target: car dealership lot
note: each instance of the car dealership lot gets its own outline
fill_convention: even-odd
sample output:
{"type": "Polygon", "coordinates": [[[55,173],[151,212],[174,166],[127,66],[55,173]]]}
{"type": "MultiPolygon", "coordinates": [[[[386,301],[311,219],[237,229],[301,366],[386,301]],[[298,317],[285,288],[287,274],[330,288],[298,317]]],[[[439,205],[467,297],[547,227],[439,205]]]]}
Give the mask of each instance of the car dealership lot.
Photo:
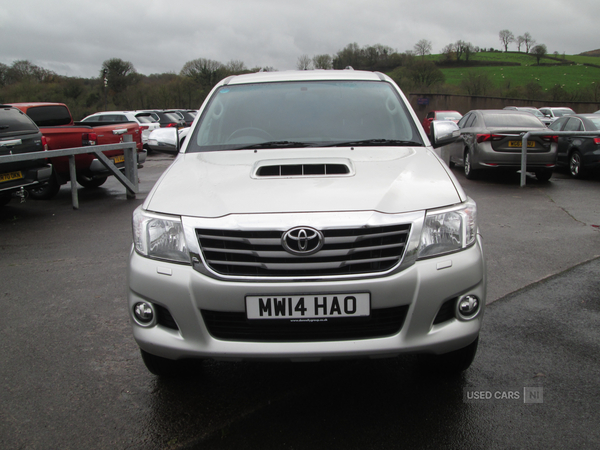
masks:
{"type": "Polygon", "coordinates": [[[145,370],[131,332],[126,309],[126,267],[131,238],[131,214],[173,157],[154,153],[140,172],[140,193],[135,200],[128,200],[120,184],[111,178],[98,190],[79,189],[80,210],[72,210],[69,186],[64,186],[51,202],[28,201],[21,205],[14,200],[0,212],[0,269],[3,312],[0,318],[0,373],[3,408],[0,413],[0,448],[391,448],[401,442],[409,448],[597,447],[600,443],[597,409],[600,400],[596,384],[600,315],[597,274],[600,269],[600,178],[574,180],[559,171],[547,184],[530,177],[526,187],[520,189],[518,175],[471,181],[465,179],[459,167],[453,171],[469,195],[477,202],[488,267],[488,303],[479,352],[472,367],[458,380],[440,380],[414,369],[413,358],[333,362],[314,364],[205,362],[202,368],[194,367],[189,378],[177,382],[159,381],[145,370]]]}

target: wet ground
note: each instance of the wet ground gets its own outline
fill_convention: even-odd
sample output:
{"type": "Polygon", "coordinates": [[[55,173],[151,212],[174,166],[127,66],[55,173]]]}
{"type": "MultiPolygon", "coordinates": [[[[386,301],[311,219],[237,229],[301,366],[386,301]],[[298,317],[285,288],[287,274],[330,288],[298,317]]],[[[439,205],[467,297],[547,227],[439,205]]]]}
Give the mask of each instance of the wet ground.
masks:
{"type": "Polygon", "coordinates": [[[600,178],[578,181],[558,172],[548,184],[530,178],[525,188],[519,188],[519,178],[494,177],[487,180],[469,181],[456,172],[467,193],[477,201],[489,272],[488,306],[476,361],[459,379],[442,379],[421,366],[417,357],[308,364],[206,362],[191,368],[189,378],[165,382],[147,373],[132,337],[126,311],[126,265],[130,242],[130,215],[171,160],[169,155],[152,155],[140,173],[141,191],[136,200],[127,200],[124,189],[114,179],[96,191],[80,189],[80,210],[72,210],[68,185],[63,187],[57,198],[49,202],[12,203],[0,212],[0,399],[0,449],[264,449],[515,448],[600,448],[600,390],[598,385],[600,345],[600,178]]]}

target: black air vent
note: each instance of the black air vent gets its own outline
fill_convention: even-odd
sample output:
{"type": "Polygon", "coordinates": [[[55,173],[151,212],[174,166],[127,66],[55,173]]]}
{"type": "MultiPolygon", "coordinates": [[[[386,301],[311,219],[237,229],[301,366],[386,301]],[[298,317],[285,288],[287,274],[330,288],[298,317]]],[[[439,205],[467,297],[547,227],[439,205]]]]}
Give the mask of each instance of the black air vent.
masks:
{"type": "Polygon", "coordinates": [[[350,173],[350,170],[348,166],[344,164],[299,164],[281,165],[273,165],[263,166],[258,169],[256,173],[256,177],[287,177],[340,175],[346,175],[350,173]]]}

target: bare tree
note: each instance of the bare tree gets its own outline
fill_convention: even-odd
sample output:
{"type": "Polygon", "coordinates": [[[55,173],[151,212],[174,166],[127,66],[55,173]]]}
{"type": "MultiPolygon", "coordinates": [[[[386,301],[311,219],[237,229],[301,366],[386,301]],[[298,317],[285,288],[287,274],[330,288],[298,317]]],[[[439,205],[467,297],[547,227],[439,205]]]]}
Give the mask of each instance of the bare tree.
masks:
{"type": "Polygon", "coordinates": [[[312,62],[311,58],[307,55],[305,54],[298,57],[297,64],[297,69],[300,70],[311,70],[312,68],[312,62]]]}
{"type": "Polygon", "coordinates": [[[230,60],[225,66],[228,71],[235,74],[241,73],[247,70],[247,69],[244,62],[239,60],[230,60]]]}
{"type": "Polygon", "coordinates": [[[523,36],[524,39],[523,43],[525,44],[526,52],[527,53],[529,53],[529,50],[535,45],[536,41],[536,40],[533,39],[529,32],[526,32],[523,36]]]}
{"type": "Polygon", "coordinates": [[[518,36],[516,39],[517,48],[519,52],[521,51],[521,47],[525,42],[525,37],[523,36],[518,36]]]}
{"type": "Polygon", "coordinates": [[[508,50],[508,45],[513,42],[516,41],[512,32],[506,29],[505,30],[501,30],[499,33],[499,38],[501,42],[504,47],[506,53],[508,50]]]}
{"type": "Polygon", "coordinates": [[[415,54],[421,56],[423,60],[425,56],[429,54],[430,54],[432,49],[432,42],[425,39],[422,39],[416,43],[414,47],[414,50],[415,54]]]}
{"type": "Polygon", "coordinates": [[[441,52],[443,54],[446,61],[451,61],[455,56],[455,46],[452,42],[443,48],[441,52]]]}
{"type": "Polygon", "coordinates": [[[312,63],[315,69],[323,69],[328,70],[332,69],[333,65],[332,60],[333,62],[332,56],[327,54],[323,54],[321,55],[315,55],[312,60],[312,63]]]}

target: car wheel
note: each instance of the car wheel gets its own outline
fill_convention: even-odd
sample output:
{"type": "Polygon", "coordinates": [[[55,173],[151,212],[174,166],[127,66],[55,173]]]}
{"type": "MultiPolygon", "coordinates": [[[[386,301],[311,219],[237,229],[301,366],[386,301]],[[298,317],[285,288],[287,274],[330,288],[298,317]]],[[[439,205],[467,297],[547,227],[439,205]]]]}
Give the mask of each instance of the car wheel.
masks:
{"type": "Polygon", "coordinates": [[[473,342],[464,348],[440,355],[435,355],[429,360],[428,369],[432,370],[434,374],[447,375],[457,375],[463,372],[469,368],[473,361],[477,352],[479,337],[473,341],[473,342]]]}
{"type": "Polygon", "coordinates": [[[537,180],[541,182],[545,182],[549,181],[553,173],[553,171],[549,169],[540,169],[535,171],[535,173],[537,180]]]}
{"type": "Polygon", "coordinates": [[[48,200],[54,197],[59,191],[61,186],[57,180],[55,175],[53,174],[50,178],[46,184],[33,188],[29,190],[29,197],[36,200],[48,200]]]}
{"type": "Polygon", "coordinates": [[[175,377],[181,374],[182,370],[182,361],[172,360],[151,354],[140,349],[141,355],[144,363],[146,367],[151,373],[160,377],[175,377]]]}
{"type": "Polygon", "coordinates": [[[465,177],[470,180],[475,179],[476,177],[476,172],[472,167],[472,160],[471,155],[469,150],[466,150],[464,156],[464,169],[465,177]]]}
{"type": "Polygon", "coordinates": [[[574,151],[569,158],[569,171],[571,175],[575,178],[582,178],[584,174],[582,157],[580,151],[574,151]]]}
{"type": "Polygon", "coordinates": [[[104,177],[94,178],[81,174],[77,174],[77,182],[82,186],[86,188],[96,188],[104,184],[106,181],[108,177],[104,177]]]}

